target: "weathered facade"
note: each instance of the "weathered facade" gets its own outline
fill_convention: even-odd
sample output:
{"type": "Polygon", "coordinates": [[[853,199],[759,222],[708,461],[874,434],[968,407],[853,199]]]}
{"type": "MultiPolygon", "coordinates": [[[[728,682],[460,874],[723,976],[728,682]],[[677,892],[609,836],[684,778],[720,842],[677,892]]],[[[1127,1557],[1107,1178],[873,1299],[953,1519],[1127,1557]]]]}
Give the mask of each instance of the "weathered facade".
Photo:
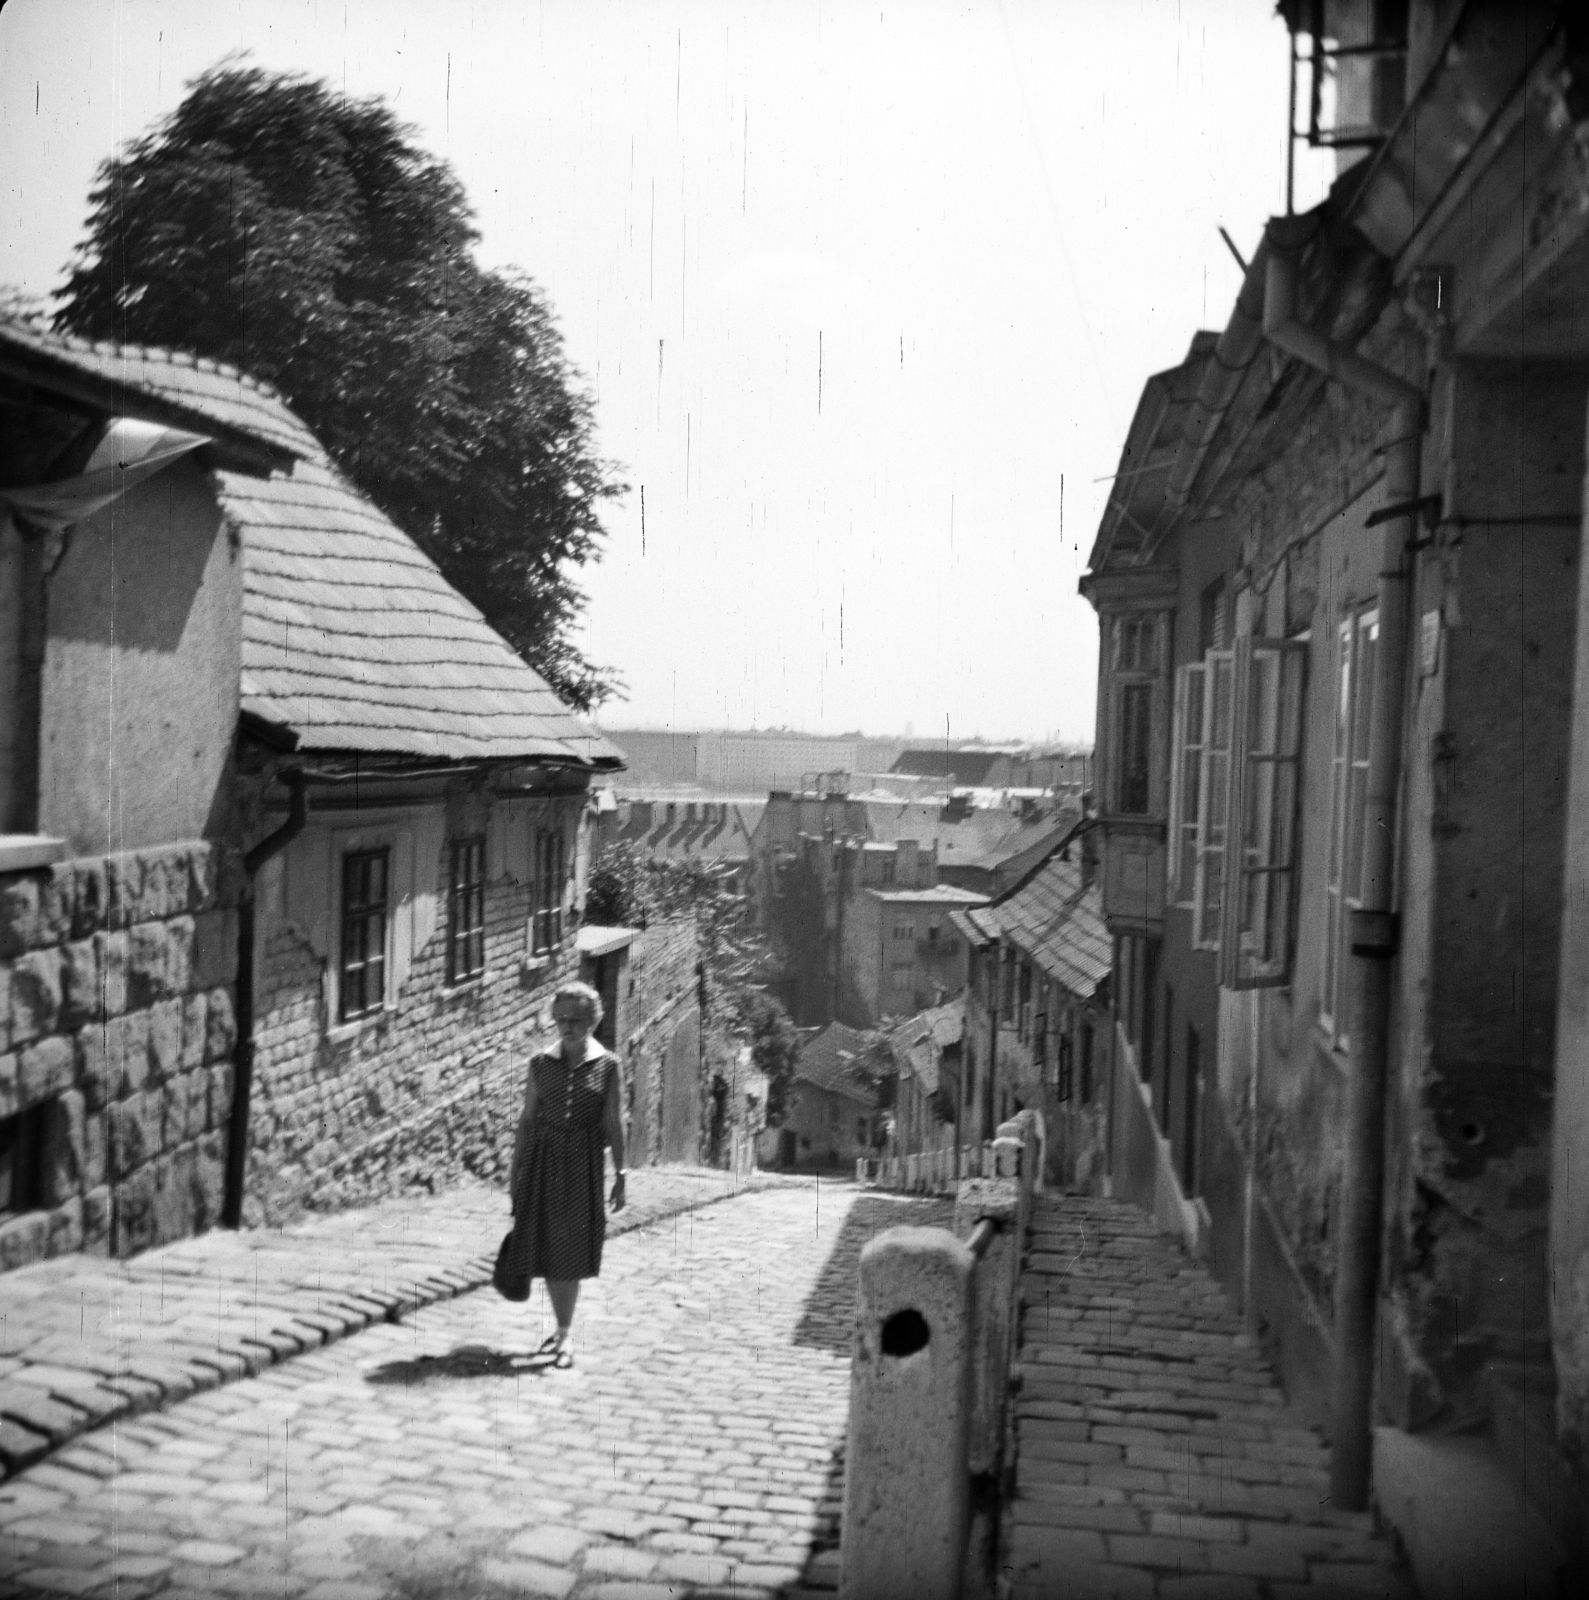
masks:
{"type": "Polygon", "coordinates": [[[1104,1113],[1110,1054],[1109,972],[1112,953],[1084,838],[1054,848],[1025,878],[983,908],[956,913],[955,920],[971,947],[970,979],[966,987],[962,1127],[968,1139],[990,1139],[998,1125],[1027,1108],[1043,1113],[1047,1181],[1093,1191],[1104,1176],[1104,1113]]]}
{"type": "Polygon", "coordinates": [[[1117,943],[1117,1057],[1111,1104],[1114,1182],[1208,1254],[1276,1355],[1293,1398],[1335,1426],[1340,1494],[1370,1385],[1381,1417],[1403,1428],[1488,1425],[1560,1522],[1565,1464],[1582,1446],[1582,1320],[1564,1309],[1583,1242],[1584,1144],[1562,1141],[1559,1117],[1584,1077],[1557,1026],[1560,962],[1582,963],[1561,925],[1589,351],[1578,281],[1586,234],[1581,39],[1553,5],[1412,5],[1404,33],[1376,39],[1376,74],[1403,73],[1391,106],[1321,208],[1270,222],[1224,333],[1197,335],[1184,363],[1148,382],[1083,585],[1101,618],[1097,751],[1105,913],[1117,943]],[[1560,1436],[1537,1404],[1561,1381],[1560,1436]]]}
{"type": "Polygon", "coordinates": [[[241,882],[235,845],[232,739],[237,720],[242,558],[214,491],[216,467],[255,477],[291,465],[291,440],[270,423],[255,385],[146,352],[116,350],[0,323],[0,924],[0,1270],[76,1249],[125,1254],[210,1226],[222,1210],[235,1032],[236,910],[241,882]]]}
{"type": "Polygon", "coordinates": [[[778,1164],[785,1167],[852,1170],[857,1156],[875,1154],[880,1142],[879,1091],[857,1071],[867,1041],[864,1034],[839,1022],[828,1023],[801,1044],[789,1105],[780,1128],[768,1136],[776,1135],[778,1164]]]}

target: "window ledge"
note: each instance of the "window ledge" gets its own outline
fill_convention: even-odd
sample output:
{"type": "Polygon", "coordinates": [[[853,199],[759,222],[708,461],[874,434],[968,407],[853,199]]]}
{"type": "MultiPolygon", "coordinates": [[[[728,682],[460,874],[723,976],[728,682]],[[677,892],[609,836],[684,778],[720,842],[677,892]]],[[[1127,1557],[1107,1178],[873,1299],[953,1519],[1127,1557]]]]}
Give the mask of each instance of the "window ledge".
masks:
{"type": "Polygon", "coordinates": [[[450,997],[466,995],[481,992],[500,975],[495,971],[488,968],[467,978],[443,985],[443,993],[450,997]]]}
{"type": "Polygon", "coordinates": [[[66,841],[55,837],[29,834],[0,834],[0,873],[22,872],[43,869],[67,858],[68,846],[66,841]]]}
{"type": "Polygon", "coordinates": [[[325,1037],[327,1043],[334,1046],[348,1042],[387,1020],[390,1007],[382,1007],[380,1010],[346,1022],[339,1023],[327,1029],[325,1037]]]}

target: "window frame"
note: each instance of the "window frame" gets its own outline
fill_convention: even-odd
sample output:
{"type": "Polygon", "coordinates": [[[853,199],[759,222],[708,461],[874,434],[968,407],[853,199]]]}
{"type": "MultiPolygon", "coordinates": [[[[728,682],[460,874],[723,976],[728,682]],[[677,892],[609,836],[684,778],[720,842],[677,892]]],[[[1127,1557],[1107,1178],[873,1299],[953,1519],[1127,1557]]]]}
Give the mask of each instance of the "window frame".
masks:
{"type": "Polygon", "coordinates": [[[453,839],[450,846],[446,954],[446,982],[451,988],[477,980],[485,973],[485,931],[486,835],[481,833],[453,839]]]}
{"type": "Polygon", "coordinates": [[[1201,659],[1183,664],[1176,671],[1172,725],[1172,759],[1170,807],[1167,828],[1167,904],[1185,909],[1195,906],[1196,864],[1205,726],[1207,661],[1201,659]],[[1196,687],[1195,709],[1193,703],[1193,683],[1196,687]]]}
{"type": "Polygon", "coordinates": [[[1305,636],[1289,639],[1250,637],[1239,640],[1236,660],[1231,798],[1229,802],[1220,981],[1226,988],[1239,989],[1282,986],[1291,981],[1300,862],[1300,814],[1309,639],[1305,636]],[[1257,899],[1263,911],[1248,924],[1258,877],[1282,886],[1278,908],[1271,891],[1257,899]],[[1261,692],[1266,670],[1273,675],[1272,693],[1261,692]],[[1253,719],[1267,713],[1268,727],[1257,729],[1253,719]],[[1268,768],[1267,802],[1260,774],[1268,768]]]}
{"type": "Polygon", "coordinates": [[[1235,763],[1235,724],[1234,717],[1235,651],[1230,649],[1205,652],[1202,749],[1200,755],[1200,785],[1192,912],[1192,946],[1201,950],[1218,951],[1226,885],[1226,855],[1230,831],[1230,773],[1235,763]],[[1209,842],[1216,825],[1219,831],[1218,843],[1209,842]],[[1223,743],[1219,740],[1223,720],[1223,743]]]}
{"type": "Polygon", "coordinates": [[[1321,1030],[1336,1050],[1347,1050],[1350,1044],[1346,1014],[1350,911],[1360,902],[1363,822],[1368,759],[1373,723],[1373,668],[1379,646],[1378,603],[1371,601],[1350,609],[1336,624],[1331,682],[1333,692],[1330,785],[1331,804],[1325,888],[1325,927],[1321,958],[1318,1019],[1321,1030]],[[1354,854],[1357,880],[1354,892],[1349,892],[1354,854]]]}
{"type": "Polygon", "coordinates": [[[532,905],[530,919],[530,951],[532,957],[552,956],[561,947],[564,937],[564,906],[567,879],[566,842],[563,829],[554,826],[537,828],[534,844],[532,905]]]}
{"type": "Polygon", "coordinates": [[[387,1006],[387,981],[391,966],[391,847],[384,845],[342,851],[340,881],[337,1012],[339,1025],[361,1023],[381,1014],[387,1006]],[[380,862],[380,896],[370,896],[367,881],[360,899],[350,896],[350,884],[359,869],[380,862]],[[379,954],[370,954],[369,928],[378,921],[379,954]],[[367,975],[372,968],[378,971],[376,997],[369,998],[367,975]],[[355,943],[361,947],[359,956],[350,955],[355,943]],[[351,1004],[356,992],[361,1004],[351,1004]]]}

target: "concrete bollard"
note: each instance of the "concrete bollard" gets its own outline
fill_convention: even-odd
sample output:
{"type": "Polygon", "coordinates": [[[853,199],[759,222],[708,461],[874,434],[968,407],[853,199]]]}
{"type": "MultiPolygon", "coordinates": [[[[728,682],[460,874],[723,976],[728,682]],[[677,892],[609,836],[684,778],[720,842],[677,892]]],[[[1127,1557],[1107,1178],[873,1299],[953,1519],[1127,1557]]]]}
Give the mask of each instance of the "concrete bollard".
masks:
{"type": "Polygon", "coordinates": [[[967,1380],[971,1345],[974,1256],[967,1246],[942,1229],[900,1226],[867,1243],[860,1257],[857,1323],[852,1368],[839,1584],[839,1600],[960,1600],[969,1509],[967,1380]]]}
{"type": "Polygon", "coordinates": [[[967,1239],[980,1220],[991,1219],[1000,1227],[977,1269],[974,1285],[968,1469],[972,1474],[992,1473],[998,1468],[1002,1450],[1004,1408],[1014,1344],[1016,1301],[1020,1251],[1018,1182],[1011,1178],[965,1180],[957,1195],[954,1222],[956,1237],[967,1239]]]}

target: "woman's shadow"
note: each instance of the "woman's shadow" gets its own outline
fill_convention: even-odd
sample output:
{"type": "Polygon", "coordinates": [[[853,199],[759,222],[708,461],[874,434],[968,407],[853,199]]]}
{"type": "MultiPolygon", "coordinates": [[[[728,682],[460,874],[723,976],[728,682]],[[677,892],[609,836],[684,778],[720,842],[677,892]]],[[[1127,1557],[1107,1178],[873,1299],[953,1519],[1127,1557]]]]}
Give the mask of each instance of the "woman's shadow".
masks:
{"type": "Polygon", "coordinates": [[[464,1344],[443,1355],[426,1355],[384,1363],[366,1374],[366,1381],[372,1384],[409,1386],[434,1379],[513,1378],[538,1377],[552,1366],[553,1353],[499,1351],[482,1344],[464,1344]]]}

